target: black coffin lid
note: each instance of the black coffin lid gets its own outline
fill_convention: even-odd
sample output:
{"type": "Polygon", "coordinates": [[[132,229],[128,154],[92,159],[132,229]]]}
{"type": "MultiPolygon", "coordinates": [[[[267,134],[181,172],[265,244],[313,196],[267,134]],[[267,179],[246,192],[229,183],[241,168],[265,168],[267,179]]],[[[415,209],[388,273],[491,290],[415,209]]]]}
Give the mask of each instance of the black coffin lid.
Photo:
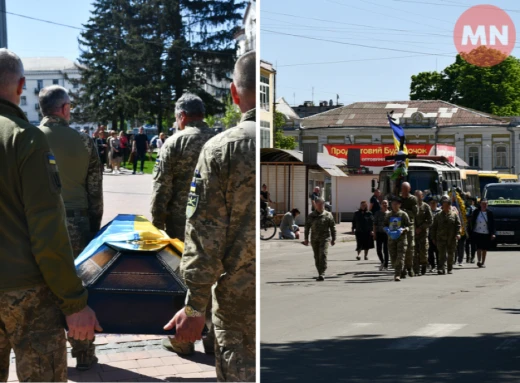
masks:
{"type": "MultiPolygon", "coordinates": [[[[166,333],[162,328],[184,305],[187,289],[180,276],[179,271],[181,256],[180,250],[168,243],[153,250],[133,250],[116,246],[111,242],[101,244],[86,260],[84,259],[76,266],[78,275],[89,292],[88,304],[95,311],[104,333],[131,334],[173,334],[172,330],[166,333]]],[[[105,226],[97,237],[97,244],[102,236],[105,226]]]]}

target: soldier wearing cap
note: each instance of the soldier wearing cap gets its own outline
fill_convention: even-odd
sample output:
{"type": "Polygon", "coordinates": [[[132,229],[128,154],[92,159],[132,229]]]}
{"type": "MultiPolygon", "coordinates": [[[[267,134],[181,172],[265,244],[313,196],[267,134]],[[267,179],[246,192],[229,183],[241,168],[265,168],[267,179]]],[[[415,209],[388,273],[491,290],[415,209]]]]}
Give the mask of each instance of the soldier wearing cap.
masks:
{"type": "Polygon", "coordinates": [[[240,57],[235,65],[231,93],[234,103],[238,105],[243,114],[241,123],[210,139],[203,147],[187,195],[185,248],[180,269],[188,289],[186,304],[165,327],[166,331],[176,327],[175,338],[181,342],[192,342],[200,338],[205,322],[204,314],[209,300],[213,294],[212,320],[215,331],[215,356],[218,381],[235,381],[248,382],[256,380],[256,214],[256,111],[256,53],[252,51],[240,57]]]}
{"type": "Polygon", "coordinates": [[[384,228],[388,235],[388,245],[389,253],[394,270],[394,279],[396,282],[400,281],[403,268],[404,258],[407,251],[407,232],[412,229],[411,223],[407,213],[400,209],[402,201],[399,197],[394,197],[391,202],[392,208],[390,212],[386,214],[384,221],[384,228]]]}
{"type": "Polygon", "coordinates": [[[334,246],[336,238],[336,233],[335,222],[332,214],[324,209],[324,199],[319,197],[314,200],[315,204],[315,210],[309,214],[306,221],[305,228],[305,238],[304,245],[309,246],[309,234],[312,233],[310,242],[314,253],[315,263],[318,273],[317,281],[324,281],[324,275],[327,268],[328,245],[334,246]]]}
{"type": "Polygon", "coordinates": [[[415,222],[415,251],[413,265],[415,275],[425,275],[428,264],[428,233],[433,221],[433,216],[429,205],[423,201],[423,192],[419,190],[415,191],[415,196],[417,199],[418,207],[418,211],[415,222]]]}
{"type": "Polygon", "coordinates": [[[406,230],[407,242],[407,248],[405,256],[405,268],[402,272],[401,277],[406,279],[406,274],[408,271],[408,276],[412,277],[414,276],[413,267],[414,267],[413,263],[415,250],[415,219],[418,213],[418,205],[417,198],[413,195],[410,194],[411,190],[411,186],[408,182],[404,182],[401,187],[401,209],[408,215],[410,222],[410,230],[406,230]]]}
{"type": "Polygon", "coordinates": [[[446,262],[447,264],[447,273],[451,275],[457,246],[457,242],[460,238],[461,223],[458,214],[451,209],[451,200],[447,197],[441,199],[442,208],[441,212],[435,215],[431,229],[431,235],[432,241],[436,246],[438,250],[438,258],[439,258],[437,270],[439,275],[446,275],[446,262]]]}
{"type": "MultiPolygon", "coordinates": [[[[100,229],[103,213],[103,197],[101,164],[95,143],[89,136],[70,128],[71,104],[70,98],[65,88],[56,85],[43,88],[39,94],[39,100],[40,108],[44,116],[39,128],[44,134],[55,156],[56,163],[60,172],[60,178],[62,182],[62,195],[66,210],[68,232],[75,259],[80,254],[100,229]]],[[[93,341],[79,341],[69,338],[72,349],[72,356],[77,359],[77,370],[88,370],[93,363],[97,362],[93,341]]]]}
{"type": "Polygon", "coordinates": [[[7,49],[0,49],[0,164],[0,259],[2,266],[0,270],[0,381],[8,381],[11,348],[15,351],[18,381],[67,381],[67,364],[65,320],[68,326],[68,336],[78,340],[94,339],[94,330],[102,331],[93,312],[87,305],[88,294],[76,272],[72,250],[67,230],[65,209],[61,195],[62,185],[56,159],[42,131],[30,124],[22,110],[18,106],[25,82],[23,65],[19,57],[7,49]]]}

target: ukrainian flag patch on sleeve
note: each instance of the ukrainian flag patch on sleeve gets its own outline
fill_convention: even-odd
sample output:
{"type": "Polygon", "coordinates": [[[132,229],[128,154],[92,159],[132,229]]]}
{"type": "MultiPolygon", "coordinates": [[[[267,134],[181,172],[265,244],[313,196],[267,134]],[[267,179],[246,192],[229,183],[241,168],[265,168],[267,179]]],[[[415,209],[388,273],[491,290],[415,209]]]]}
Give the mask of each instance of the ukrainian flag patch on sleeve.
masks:
{"type": "Polygon", "coordinates": [[[47,155],[47,156],[49,164],[54,165],[56,165],[56,160],[54,155],[50,154],[47,155]]]}

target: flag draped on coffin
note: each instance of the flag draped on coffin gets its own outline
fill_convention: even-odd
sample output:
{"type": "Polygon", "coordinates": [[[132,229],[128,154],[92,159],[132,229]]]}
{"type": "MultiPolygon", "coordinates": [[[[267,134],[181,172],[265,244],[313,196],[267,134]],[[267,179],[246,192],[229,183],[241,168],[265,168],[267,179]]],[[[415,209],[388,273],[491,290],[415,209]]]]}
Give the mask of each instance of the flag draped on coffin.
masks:
{"type": "MultiPolygon", "coordinates": [[[[397,153],[401,152],[407,155],[408,151],[405,142],[405,134],[404,129],[393,121],[391,116],[388,116],[389,123],[391,128],[392,128],[395,148],[397,153]]],[[[406,167],[408,167],[409,163],[409,161],[407,157],[406,159],[406,167]]]]}

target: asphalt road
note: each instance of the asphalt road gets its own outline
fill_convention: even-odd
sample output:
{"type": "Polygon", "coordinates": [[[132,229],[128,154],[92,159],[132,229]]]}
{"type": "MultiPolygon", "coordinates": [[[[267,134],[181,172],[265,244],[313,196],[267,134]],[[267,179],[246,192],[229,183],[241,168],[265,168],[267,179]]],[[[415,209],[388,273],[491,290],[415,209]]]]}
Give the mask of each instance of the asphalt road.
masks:
{"type": "Polygon", "coordinates": [[[394,283],[391,272],[379,272],[376,251],[371,251],[368,261],[355,261],[354,243],[338,243],[329,253],[327,277],[324,282],[315,282],[316,273],[311,249],[300,244],[277,246],[263,241],[261,256],[261,382],[293,381],[298,382],[336,381],[359,382],[423,382],[427,383],[440,382],[520,382],[520,314],[520,248],[503,248],[488,254],[487,269],[478,269],[474,264],[456,268],[453,275],[440,276],[431,274],[394,283]]]}

